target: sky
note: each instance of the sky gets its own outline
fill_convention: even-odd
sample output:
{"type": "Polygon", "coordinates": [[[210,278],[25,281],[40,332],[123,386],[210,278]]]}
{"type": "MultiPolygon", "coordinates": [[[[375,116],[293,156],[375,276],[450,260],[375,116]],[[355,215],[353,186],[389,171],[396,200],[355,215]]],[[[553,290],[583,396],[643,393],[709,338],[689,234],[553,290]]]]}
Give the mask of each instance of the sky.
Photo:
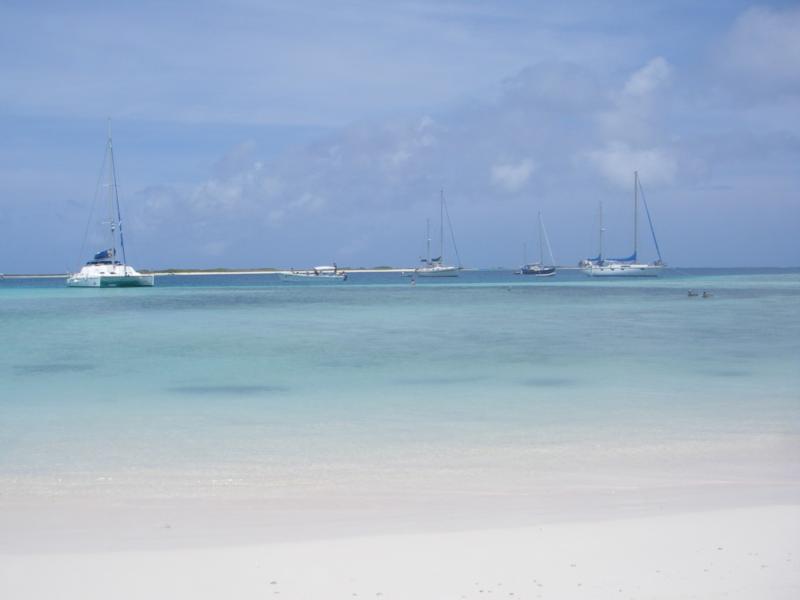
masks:
{"type": "MultiPolygon", "coordinates": [[[[674,266],[800,266],[800,2],[683,1],[473,1],[326,2],[322,0],[195,2],[29,2],[3,0],[0,13],[0,273],[51,273],[73,271],[104,245],[103,219],[91,206],[105,147],[106,121],[111,117],[128,260],[135,268],[300,267],[335,262],[346,266],[414,265],[425,252],[426,218],[438,237],[439,195],[444,190],[462,265],[470,267],[514,266],[537,256],[537,213],[541,212],[558,264],[569,265],[597,252],[599,202],[603,204],[607,254],[629,255],[633,236],[633,173],[638,170],[665,262],[674,266]]],[[[655,252],[647,230],[640,232],[640,257],[653,260],[655,252]]]]}

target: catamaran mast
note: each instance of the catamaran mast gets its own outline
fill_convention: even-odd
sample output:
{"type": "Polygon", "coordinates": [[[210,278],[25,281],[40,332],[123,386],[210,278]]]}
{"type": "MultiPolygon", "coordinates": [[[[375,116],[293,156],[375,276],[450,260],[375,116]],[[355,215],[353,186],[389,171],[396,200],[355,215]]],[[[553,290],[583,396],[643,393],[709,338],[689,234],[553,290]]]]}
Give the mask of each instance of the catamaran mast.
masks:
{"type": "Polygon", "coordinates": [[[111,252],[110,258],[113,265],[116,259],[116,228],[114,198],[115,189],[114,188],[114,176],[113,157],[111,131],[111,123],[109,118],[107,125],[107,140],[106,153],[108,160],[108,164],[107,179],[105,185],[107,189],[108,208],[109,240],[109,248],[111,252]]]}
{"type": "MultiPolygon", "coordinates": [[[[112,179],[113,193],[112,218],[113,222],[114,208],[116,208],[116,224],[119,230],[119,237],[123,260],[122,261],[123,265],[127,264],[124,241],[120,206],[118,194],[118,189],[114,158],[113,147],[111,132],[111,121],[109,118],[108,125],[108,149],[110,156],[110,164],[112,179]]],[[[114,245],[114,260],[116,257],[116,242],[114,245]]],[[[114,226],[112,223],[112,234],[114,226]]]]}

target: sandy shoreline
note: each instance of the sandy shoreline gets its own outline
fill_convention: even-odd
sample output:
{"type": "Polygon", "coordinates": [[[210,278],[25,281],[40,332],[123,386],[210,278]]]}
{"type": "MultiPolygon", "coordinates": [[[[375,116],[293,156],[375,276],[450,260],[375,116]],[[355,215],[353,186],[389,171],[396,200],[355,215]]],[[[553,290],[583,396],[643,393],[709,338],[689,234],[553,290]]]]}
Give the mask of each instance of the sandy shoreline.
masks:
{"type": "Polygon", "coordinates": [[[363,598],[435,600],[497,597],[512,598],[794,598],[800,591],[800,506],[775,506],[571,523],[555,523],[534,527],[442,533],[400,534],[241,546],[145,551],[86,553],[0,555],[0,595],[5,598],[255,598],[272,597],[306,599],[329,598],[363,598]]]}

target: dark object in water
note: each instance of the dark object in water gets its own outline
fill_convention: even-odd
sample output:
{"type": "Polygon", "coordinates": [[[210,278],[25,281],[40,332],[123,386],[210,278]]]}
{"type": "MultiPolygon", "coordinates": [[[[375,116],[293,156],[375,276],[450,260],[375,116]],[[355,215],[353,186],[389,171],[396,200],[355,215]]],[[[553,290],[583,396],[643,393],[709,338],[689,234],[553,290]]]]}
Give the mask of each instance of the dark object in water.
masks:
{"type": "Polygon", "coordinates": [[[696,297],[700,294],[697,291],[693,290],[689,290],[688,293],[688,297],[696,297]]]}
{"type": "Polygon", "coordinates": [[[547,266],[540,264],[526,264],[521,267],[520,274],[525,275],[531,275],[543,277],[556,275],[556,266],[547,266]]]}
{"type": "Polygon", "coordinates": [[[703,298],[709,298],[713,297],[713,294],[711,292],[705,291],[704,291],[702,295],[703,298]]]}

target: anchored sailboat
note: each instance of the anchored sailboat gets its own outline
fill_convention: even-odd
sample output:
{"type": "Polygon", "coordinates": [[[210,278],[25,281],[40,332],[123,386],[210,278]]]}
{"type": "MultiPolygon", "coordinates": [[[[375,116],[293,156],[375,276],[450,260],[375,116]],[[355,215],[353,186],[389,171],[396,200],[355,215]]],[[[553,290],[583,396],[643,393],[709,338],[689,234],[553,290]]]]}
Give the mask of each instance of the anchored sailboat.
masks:
{"type": "MultiPolygon", "coordinates": [[[[109,232],[108,247],[94,254],[93,259],[87,262],[78,273],[70,274],[66,282],[69,287],[149,287],[154,285],[154,276],[150,274],[140,274],[127,264],[124,240],[111,133],[109,120],[108,135],[103,165],[103,170],[106,174],[106,182],[103,186],[106,190],[109,212],[109,232]],[[118,247],[121,252],[122,262],[118,258],[118,247]]],[[[95,201],[99,194],[99,186],[95,196],[95,201]]]]}
{"type": "Polygon", "coordinates": [[[549,240],[544,227],[542,219],[541,212],[538,213],[539,236],[539,261],[536,263],[527,263],[522,266],[520,270],[520,274],[525,275],[532,275],[540,277],[545,277],[554,276],[556,272],[555,262],[549,240]],[[550,259],[550,265],[544,265],[544,244],[546,243],[550,259]]]}
{"type": "Polygon", "coordinates": [[[605,231],[602,218],[602,203],[600,203],[599,214],[599,248],[597,257],[581,260],[581,266],[586,274],[593,277],[655,277],[659,275],[664,266],[649,210],[638,176],[638,171],[634,171],[634,217],[633,252],[630,256],[623,258],[606,258],[604,254],[603,241],[605,231]],[[642,200],[648,220],[650,230],[658,257],[658,261],[651,263],[638,262],[638,211],[640,191],[642,200]]]}
{"type": "Polygon", "coordinates": [[[430,219],[427,220],[427,251],[426,258],[422,260],[423,265],[415,269],[415,275],[422,277],[456,277],[461,269],[460,260],[458,266],[448,265],[444,263],[444,221],[446,216],[449,227],[453,248],[458,260],[458,251],[455,242],[452,225],[446,205],[443,189],[440,194],[440,238],[439,257],[431,258],[430,219]]]}

